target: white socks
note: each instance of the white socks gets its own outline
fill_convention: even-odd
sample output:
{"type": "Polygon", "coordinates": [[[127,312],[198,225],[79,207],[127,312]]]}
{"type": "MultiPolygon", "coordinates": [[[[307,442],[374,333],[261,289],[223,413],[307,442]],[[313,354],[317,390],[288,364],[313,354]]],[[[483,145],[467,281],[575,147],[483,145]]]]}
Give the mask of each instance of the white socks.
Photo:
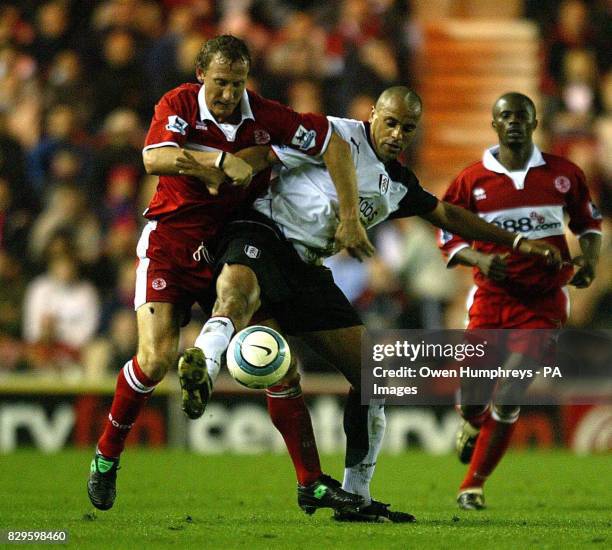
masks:
{"type": "Polygon", "coordinates": [[[235,331],[233,323],[228,317],[211,317],[204,325],[199,335],[195,341],[195,346],[201,349],[204,353],[206,360],[207,369],[213,385],[219,373],[222,354],[227,350],[230,341],[235,331]]]}
{"type": "Polygon", "coordinates": [[[368,452],[362,461],[354,466],[345,468],[342,488],[347,491],[360,495],[364,497],[364,506],[371,504],[370,484],[375,469],[377,458],[382,446],[385,431],[386,423],[384,408],[384,400],[371,400],[368,411],[368,419],[367,423],[369,447],[368,452]]]}

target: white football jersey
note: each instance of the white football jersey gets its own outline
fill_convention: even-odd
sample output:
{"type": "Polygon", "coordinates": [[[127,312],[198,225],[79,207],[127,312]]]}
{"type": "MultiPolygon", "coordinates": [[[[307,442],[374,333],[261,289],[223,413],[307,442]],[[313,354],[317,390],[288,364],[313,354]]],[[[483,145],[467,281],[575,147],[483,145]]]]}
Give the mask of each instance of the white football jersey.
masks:
{"type": "MultiPolygon", "coordinates": [[[[274,221],[288,240],[292,242],[302,259],[310,263],[317,263],[334,253],[334,237],[338,223],[338,198],[334,184],[321,156],[313,157],[283,146],[273,146],[274,151],[282,164],[278,178],[274,180],[265,196],[256,200],[254,208],[274,221]]],[[[437,205],[437,199],[420,186],[416,177],[411,171],[396,161],[385,163],[378,159],[370,142],[369,123],[356,120],[328,117],[334,131],[350,145],[352,158],[357,173],[360,214],[361,220],[365,227],[370,228],[390,217],[400,217],[429,213],[437,205]]]]}

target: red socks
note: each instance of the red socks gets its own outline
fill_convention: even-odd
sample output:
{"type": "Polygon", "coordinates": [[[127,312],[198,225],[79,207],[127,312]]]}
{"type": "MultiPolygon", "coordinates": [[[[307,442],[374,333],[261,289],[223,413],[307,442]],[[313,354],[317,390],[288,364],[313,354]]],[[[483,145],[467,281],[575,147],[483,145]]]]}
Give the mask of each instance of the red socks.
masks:
{"type": "Polygon", "coordinates": [[[139,366],[135,355],[121,370],[118,375],[114,398],[104,431],[98,443],[98,449],[104,456],[118,458],[124,448],[126,439],[141,410],[157,384],[145,375],[139,366]]]}
{"type": "Polygon", "coordinates": [[[267,388],[266,393],[268,410],[273,423],[283,437],[295,468],[299,485],[308,485],[315,481],[321,474],[319,457],[309,412],[305,404],[301,390],[299,385],[291,387],[280,385],[267,388]]]}
{"type": "Polygon", "coordinates": [[[460,487],[460,490],[471,488],[482,488],[486,480],[498,464],[508,448],[516,422],[508,423],[501,422],[489,416],[482,425],[477,441],[468,471],[460,487]]]}

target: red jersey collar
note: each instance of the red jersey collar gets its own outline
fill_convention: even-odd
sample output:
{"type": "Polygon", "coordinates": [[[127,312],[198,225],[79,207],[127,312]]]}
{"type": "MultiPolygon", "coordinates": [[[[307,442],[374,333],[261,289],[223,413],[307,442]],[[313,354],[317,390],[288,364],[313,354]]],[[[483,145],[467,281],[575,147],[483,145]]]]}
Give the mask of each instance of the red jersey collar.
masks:
{"type": "MultiPolygon", "coordinates": [[[[219,126],[219,124],[210,112],[205,100],[204,85],[202,85],[198,93],[198,101],[200,117],[200,121],[209,120],[219,126]]],[[[250,104],[247,90],[245,89],[240,102],[241,120],[239,126],[243,121],[248,119],[255,120],[250,104]]]]}
{"type": "Polygon", "coordinates": [[[541,166],[546,164],[541,152],[538,147],[534,143],[532,153],[524,169],[516,171],[510,171],[500,163],[497,157],[499,150],[499,145],[494,146],[485,150],[482,161],[484,167],[489,170],[498,173],[507,175],[513,182],[516,189],[523,189],[525,179],[530,168],[541,166]]]}

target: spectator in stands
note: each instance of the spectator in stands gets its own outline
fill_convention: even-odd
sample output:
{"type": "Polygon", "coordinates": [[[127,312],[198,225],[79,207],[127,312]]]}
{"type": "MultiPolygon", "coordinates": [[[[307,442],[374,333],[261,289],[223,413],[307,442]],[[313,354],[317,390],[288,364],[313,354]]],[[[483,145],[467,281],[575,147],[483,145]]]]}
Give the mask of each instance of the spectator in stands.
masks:
{"type": "Polygon", "coordinates": [[[36,80],[36,61],[30,56],[9,44],[0,47],[0,110],[5,111],[8,130],[23,148],[31,148],[36,144],[40,136],[41,100],[39,86],[36,80]]]}
{"type": "Polygon", "coordinates": [[[401,319],[408,306],[407,296],[402,291],[400,282],[386,263],[379,256],[370,259],[366,265],[368,276],[367,288],[357,301],[355,305],[366,326],[378,329],[396,329],[402,327],[401,319]]]}
{"type": "Polygon", "coordinates": [[[45,86],[43,91],[45,107],[49,109],[58,104],[70,105],[78,122],[85,127],[89,124],[95,102],[94,90],[87,76],[81,55],[75,50],[70,49],[61,51],[54,56],[48,70],[45,86]]]}
{"type": "Polygon", "coordinates": [[[13,370],[19,370],[25,367],[24,354],[24,347],[21,341],[22,312],[23,298],[25,290],[25,281],[24,270],[18,255],[12,255],[0,249],[0,373],[13,370]]]}
{"type": "MultiPolygon", "coordinates": [[[[140,179],[144,174],[141,147],[144,131],[140,124],[136,111],[121,108],[114,111],[106,118],[100,137],[101,141],[97,151],[97,155],[92,183],[91,196],[102,202],[109,191],[108,186],[112,180],[111,175],[122,169],[126,174],[128,170],[134,178],[140,179]]],[[[137,211],[132,214],[136,217],[137,211]]]]}
{"type": "Polygon", "coordinates": [[[289,17],[286,23],[279,33],[275,42],[268,51],[267,58],[267,71],[276,78],[279,83],[288,79],[321,78],[325,73],[325,32],[315,24],[314,18],[306,12],[294,12],[289,17]]]}
{"type": "Polygon", "coordinates": [[[112,317],[109,328],[105,335],[95,339],[83,350],[82,357],[85,376],[91,379],[97,379],[113,374],[112,369],[128,359],[137,343],[136,321],[134,317],[132,309],[128,307],[116,311],[112,317]]]}
{"type": "Polygon", "coordinates": [[[365,94],[377,97],[385,89],[399,81],[399,68],[394,51],[390,44],[382,39],[372,38],[350,52],[346,59],[346,65],[339,88],[339,97],[343,99],[342,114],[346,114],[346,102],[351,100],[356,96],[365,94]]]}
{"type": "Polygon", "coordinates": [[[94,118],[95,125],[101,125],[105,117],[114,110],[120,107],[133,109],[144,118],[149,109],[146,99],[146,87],[142,84],[146,81],[137,56],[136,42],[132,34],[126,30],[111,30],[103,40],[101,65],[95,70],[94,78],[96,93],[96,108],[94,118]]]}
{"type": "Polygon", "coordinates": [[[48,67],[51,61],[56,54],[72,46],[69,30],[70,18],[68,6],[64,1],[53,0],[42,4],[38,9],[36,13],[36,37],[32,45],[32,51],[40,65],[40,70],[44,72],[48,67]]]}
{"type": "Polygon", "coordinates": [[[25,251],[25,245],[32,218],[31,213],[25,208],[20,208],[15,204],[12,187],[7,179],[0,176],[0,250],[13,252],[19,255],[23,255],[25,251]]]}
{"type": "Polygon", "coordinates": [[[457,275],[447,269],[436,249],[436,238],[431,226],[418,217],[397,219],[394,224],[387,224],[378,231],[375,243],[379,256],[398,280],[404,294],[408,297],[407,306],[400,319],[400,328],[417,328],[438,329],[444,327],[444,313],[446,306],[455,297],[457,275]]]}
{"type": "Polygon", "coordinates": [[[323,97],[321,87],[316,81],[310,80],[297,80],[287,87],[287,104],[297,112],[306,113],[310,112],[319,113],[324,113],[323,97]]]}
{"type": "Polygon", "coordinates": [[[34,279],[28,285],[25,294],[23,312],[23,336],[25,341],[33,345],[30,357],[36,366],[43,367],[48,360],[54,366],[61,366],[68,362],[79,361],[81,349],[95,336],[99,321],[100,309],[97,291],[91,283],[81,278],[79,271],[79,262],[75,255],[61,254],[50,258],[45,272],[34,279]]]}
{"type": "Polygon", "coordinates": [[[103,33],[112,29],[118,29],[127,30],[132,29],[137,12],[138,0],[104,0],[96,6],[91,18],[91,26],[95,31],[103,33]]]}
{"type": "Polygon", "coordinates": [[[593,120],[601,109],[598,85],[598,70],[595,56],[592,51],[581,48],[577,48],[566,51],[563,60],[563,68],[558,96],[551,100],[550,127],[554,141],[560,138],[575,135],[588,135],[591,131],[593,120]]]}
{"type": "MultiPolygon", "coordinates": [[[[154,77],[155,84],[155,95],[152,99],[157,102],[166,89],[175,87],[185,82],[194,82],[195,80],[193,73],[193,59],[196,57],[201,45],[206,39],[202,34],[194,31],[178,36],[173,44],[171,56],[163,62],[168,64],[168,69],[162,73],[154,77]]],[[[150,67],[155,72],[160,72],[158,67],[150,67]]]]}
{"type": "Polygon", "coordinates": [[[587,47],[592,43],[593,33],[590,27],[588,7],[583,0],[564,0],[558,9],[557,24],[552,33],[548,47],[547,74],[552,81],[547,87],[548,91],[552,87],[552,92],[563,79],[563,60],[567,51],[576,48],[587,47]]]}
{"type": "MultiPolygon", "coordinates": [[[[78,184],[83,185],[89,177],[93,167],[91,153],[83,144],[84,130],[79,127],[78,117],[73,106],[66,104],[59,104],[52,107],[47,114],[45,120],[44,135],[30,153],[27,160],[28,176],[36,193],[43,194],[50,181],[49,174],[55,179],[79,179],[78,184]],[[76,167],[77,173],[64,174],[60,175],[52,173],[52,163],[67,159],[65,155],[59,154],[62,150],[72,153],[76,167]]],[[[63,167],[58,167],[61,172],[63,167]]]]}
{"type": "Polygon", "coordinates": [[[61,231],[65,232],[73,237],[76,249],[76,255],[80,262],[91,265],[97,260],[100,254],[101,242],[101,232],[99,219],[95,212],[90,208],[82,189],[66,183],[55,187],[50,194],[46,207],[36,220],[32,228],[28,246],[31,259],[37,262],[42,261],[44,253],[55,234],[61,231]]]}
{"type": "Polygon", "coordinates": [[[21,333],[23,296],[25,292],[25,286],[24,269],[19,256],[0,249],[0,338],[19,338],[21,333]]]}
{"type": "MultiPolygon", "coordinates": [[[[144,56],[144,66],[150,86],[150,95],[156,101],[170,88],[176,85],[176,68],[177,52],[180,48],[180,43],[188,36],[194,33],[196,20],[192,16],[192,8],[188,5],[179,5],[170,9],[167,18],[167,27],[166,32],[146,49],[144,56]]],[[[191,81],[192,74],[184,81],[191,81]]]]}
{"type": "Polygon", "coordinates": [[[612,217],[612,70],[606,73],[602,79],[600,85],[600,95],[602,103],[602,113],[597,119],[594,125],[594,129],[598,144],[597,152],[598,160],[599,172],[601,176],[600,185],[596,192],[599,198],[599,202],[604,216],[612,217]]]}
{"type": "Polygon", "coordinates": [[[36,195],[32,192],[25,175],[25,166],[23,150],[18,141],[13,138],[7,130],[5,113],[0,112],[0,179],[4,197],[3,204],[0,208],[2,221],[0,221],[0,249],[8,248],[21,250],[25,247],[26,228],[31,224],[37,209],[38,201],[36,195]]]}
{"type": "Polygon", "coordinates": [[[348,104],[347,113],[347,117],[357,120],[368,120],[370,116],[372,108],[376,101],[376,96],[360,93],[354,97],[348,104]]]}

